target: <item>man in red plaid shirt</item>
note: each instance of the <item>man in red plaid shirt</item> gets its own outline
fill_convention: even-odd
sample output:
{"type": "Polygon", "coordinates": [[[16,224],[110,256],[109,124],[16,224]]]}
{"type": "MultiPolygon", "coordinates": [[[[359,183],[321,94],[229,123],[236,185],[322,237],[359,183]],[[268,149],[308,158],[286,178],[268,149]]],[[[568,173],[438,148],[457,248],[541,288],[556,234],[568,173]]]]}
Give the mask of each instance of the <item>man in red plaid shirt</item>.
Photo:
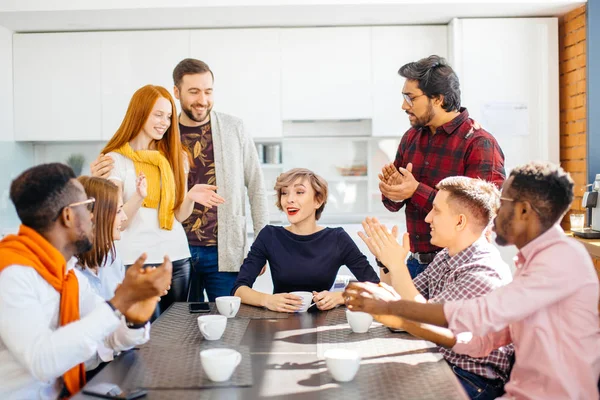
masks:
{"type": "Polygon", "coordinates": [[[503,152],[494,137],[483,129],[477,122],[470,118],[466,108],[461,108],[459,80],[456,74],[443,58],[433,55],[421,60],[404,65],[398,72],[406,81],[402,90],[404,98],[402,108],[408,115],[412,127],[402,137],[394,162],[384,166],[379,177],[383,203],[388,210],[396,212],[405,206],[407,229],[410,235],[411,253],[407,263],[411,277],[415,278],[434,258],[440,248],[430,243],[431,236],[425,218],[431,209],[437,191],[434,187],[443,179],[450,176],[465,176],[483,179],[501,187],[505,177],[503,152]]]}
{"type": "MultiPolygon", "coordinates": [[[[393,297],[425,303],[437,303],[481,297],[509,283],[512,279],[510,270],[493,244],[486,239],[485,231],[495,216],[500,202],[500,193],[494,185],[486,181],[461,176],[444,178],[436,187],[438,191],[431,210],[425,220],[431,230],[432,243],[443,248],[425,270],[412,281],[404,261],[410,250],[408,234],[403,235],[402,245],[396,241],[397,226],[391,234],[375,219],[367,218],[363,224],[366,234],[358,233],[384,267],[380,280],[394,288],[383,285],[393,297]]],[[[503,393],[504,385],[508,380],[514,348],[510,345],[497,348],[484,357],[476,358],[453,351],[455,337],[449,330],[428,325],[415,323],[393,316],[384,316],[377,319],[388,326],[403,329],[414,335],[439,344],[439,350],[471,398],[481,400],[496,398],[503,393]]]]}

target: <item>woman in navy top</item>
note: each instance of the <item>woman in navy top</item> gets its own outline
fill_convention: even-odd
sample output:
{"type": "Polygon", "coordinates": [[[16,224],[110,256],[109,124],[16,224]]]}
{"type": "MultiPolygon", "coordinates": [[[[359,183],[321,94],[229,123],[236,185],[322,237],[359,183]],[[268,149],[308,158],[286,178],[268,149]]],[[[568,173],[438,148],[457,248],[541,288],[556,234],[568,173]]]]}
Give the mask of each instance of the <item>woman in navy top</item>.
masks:
{"type": "Polygon", "coordinates": [[[232,291],[235,296],[241,297],[243,303],[258,306],[264,306],[271,310],[282,312],[293,312],[301,308],[302,298],[288,293],[294,291],[308,291],[313,293],[313,299],[320,310],[327,310],[344,303],[341,292],[332,293],[327,290],[333,285],[340,266],[346,265],[359,281],[379,282],[379,278],[370,264],[347,233],[341,228],[326,228],[316,225],[326,203],[328,190],[326,181],[309,170],[297,168],[280,175],[277,179],[275,186],[278,208],[286,213],[290,226],[282,227],[267,225],[260,231],[243,263],[232,291]],[[261,293],[252,289],[253,284],[267,261],[269,262],[274,288],[274,294],[261,293]]]}

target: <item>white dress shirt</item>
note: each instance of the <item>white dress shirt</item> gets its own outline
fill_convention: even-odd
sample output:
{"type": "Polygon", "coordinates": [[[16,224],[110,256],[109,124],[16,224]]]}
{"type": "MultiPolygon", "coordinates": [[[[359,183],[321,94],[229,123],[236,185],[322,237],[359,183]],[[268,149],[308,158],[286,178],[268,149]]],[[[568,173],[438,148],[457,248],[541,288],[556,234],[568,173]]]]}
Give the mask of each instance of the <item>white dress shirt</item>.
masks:
{"type": "Polygon", "coordinates": [[[86,267],[79,266],[79,271],[87,278],[91,288],[98,295],[106,300],[110,300],[114,295],[116,288],[122,283],[126,271],[118,252],[115,251],[115,255],[114,260],[109,252],[106,262],[104,264],[97,268],[97,272],[86,267]]]}
{"type": "MultiPolygon", "coordinates": [[[[31,267],[15,265],[5,268],[0,274],[0,398],[4,400],[23,399],[56,399],[60,391],[61,377],[65,372],[80,363],[94,363],[100,347],[105,347],[117,351],[122,351],[149,341],[149,323],[145,328],[134,330],[128,329],[124,321],[119,320],[109,305],[92,290],[87,280],[79,271],[75,270],[79,284],[79,298],[80,320],[62,327],[58,326],[60,294],[31,267]]],[[[67,265],[67,270],[73,269],[75,263],[73,258],[67,265]]]]}

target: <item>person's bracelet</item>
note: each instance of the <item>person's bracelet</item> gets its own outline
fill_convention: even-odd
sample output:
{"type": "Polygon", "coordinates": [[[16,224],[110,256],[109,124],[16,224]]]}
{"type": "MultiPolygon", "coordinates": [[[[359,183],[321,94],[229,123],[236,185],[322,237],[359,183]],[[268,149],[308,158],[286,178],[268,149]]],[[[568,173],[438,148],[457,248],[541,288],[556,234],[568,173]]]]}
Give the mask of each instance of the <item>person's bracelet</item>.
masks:
{"type": "Polygon", "coordinates": [[[376,260],[377,266],[381,269],[384,274],[388,274],[389,273],[389,269],[377,259],[376,260]]]}

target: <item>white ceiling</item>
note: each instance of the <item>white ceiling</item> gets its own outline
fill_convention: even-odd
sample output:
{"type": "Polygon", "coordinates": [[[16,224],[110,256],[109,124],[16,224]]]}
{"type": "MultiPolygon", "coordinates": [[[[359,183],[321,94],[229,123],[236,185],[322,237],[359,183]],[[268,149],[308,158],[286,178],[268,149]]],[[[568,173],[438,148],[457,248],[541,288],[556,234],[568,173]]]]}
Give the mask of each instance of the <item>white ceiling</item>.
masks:
{"type": "Polygon", "coordinates": [[[447,24],[452,18],[515,17],[530,17],[559,16],[587,2],[583,0],[457,0],[327,0],[150,0],[0,0],[0,25],[17,32],[162,29],[253,27],[324,26],[420,24],[447,24]]]}

